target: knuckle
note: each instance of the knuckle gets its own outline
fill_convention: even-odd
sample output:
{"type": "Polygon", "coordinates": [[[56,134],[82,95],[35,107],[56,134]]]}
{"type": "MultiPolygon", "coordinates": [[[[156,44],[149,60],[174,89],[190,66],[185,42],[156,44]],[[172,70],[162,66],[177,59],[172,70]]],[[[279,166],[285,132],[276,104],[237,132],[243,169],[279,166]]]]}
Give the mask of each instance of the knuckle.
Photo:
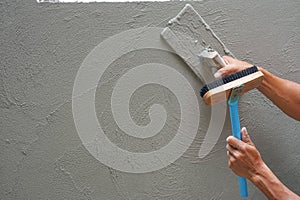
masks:
{"type": "Polygon", "coordinates": [[[239,148],[241,152],[245,152],[247,149],[248,148],[244,145],[241,145],[239,148]]]}
{"type": "Polygon", "coordinates": [[[237,160],[243,160],[245,156],[244,154],[238,154],[236,157],[237,160]]]}

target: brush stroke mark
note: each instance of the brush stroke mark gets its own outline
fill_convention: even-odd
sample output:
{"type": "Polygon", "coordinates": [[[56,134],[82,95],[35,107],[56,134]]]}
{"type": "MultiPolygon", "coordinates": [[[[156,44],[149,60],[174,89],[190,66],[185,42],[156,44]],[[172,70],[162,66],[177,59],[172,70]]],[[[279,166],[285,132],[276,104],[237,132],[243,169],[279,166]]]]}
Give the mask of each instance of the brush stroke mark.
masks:
{"type": "Polygon", "coordinates": [[[77,74],[74,85],[73,92],[73,97],[82,97],[80,98],[73,98],[72,107],[75,125],[83,144],[92,155],[104,164],[118,170],[133,173],[143,173],[157,170],[167,166],[177,160],[189,147],[197,133],[199,122],[199,110],[197,96],[194,90],[187,79],[181,74],[171,67],[157,63],[148,63],[135,68],[124,74],[125,81],[118,80],[122,82],[114,87],[119,94],[113,93],[111,102],[114,116],[117,123],[127,134],[131,134],[135,137],[150,137],[154,135],[159,131],[165,115],[161,106],[157,105],[152,105],[149,114],[151,121],[148,127],[138,127],[134,122],[130,122],[131,118],[128,112],[128,102],[133,91],[143,85],[151,83],[156,83],[164,86],[172,91],[180,103],[181,115],[180,124],[178,128],[177,133],[171,141],[165,146],[158,150],[145,153],[130,152],[120,148],[111,142],[104,133],[97,119],[95,109],[95,95],[96,89],[92,89],[97,85],[104,71],[113,61],[127,52],[145,48],[168,50],[160,41],[160,36],[161,28],[154,28],[146,27],[123,32],[108,39],[101,43],[87,56],[77,74]],[[149,134],[148,132],[155,130],[154,133],[149,134]],[[144,136],[140,134],[144,132],[144,136]],[[140,131],[144,129],[147,131],[140,131]]]}
{"type": "MultiPolygon", "coordinates": [[[[194,9],[191,5],[187,4],[179,13],[178,15],[170,20],[167,27],[163,30],[162,35],[175,52],[186,62],[203,83],[208,83],[215,80],[211,69],[199,56],[200,52],[206,47],[211,47],[219,52],[223,52],[232,55],[232,54],[204,20],[194,9]]],[[[226,116],[226,106],[225,102],[223,102],[212,106],[212,112],[209,127],[205,136],[204,142],[202,144],[198,154],[201,159],[205,157],[210,152],[217,142],[221,134],[226,116]]],[[[225,92],[224,94],[224,99],[226,99],[225,92]]]]}

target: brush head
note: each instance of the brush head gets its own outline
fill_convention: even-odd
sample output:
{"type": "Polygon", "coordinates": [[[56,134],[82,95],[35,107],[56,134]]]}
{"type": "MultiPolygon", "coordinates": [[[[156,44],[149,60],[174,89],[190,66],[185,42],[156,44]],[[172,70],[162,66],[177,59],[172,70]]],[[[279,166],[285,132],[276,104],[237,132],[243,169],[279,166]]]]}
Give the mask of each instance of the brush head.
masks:
{"type": "Polygon", "coordinates": [[[244,85],[243,89],[241,93],[242,94],[246,92],[259,86],[263,79],[263,73],[259,71],[257,67],[253,66],[253,67],[249,68],[222,78],[215,81],[211,83],[204,85],[200,91],[200,95],[204,100],[206,104],[210,105],[224,101],[226,101],[229,95],[232,88],[236,87],[240,85],[244,85]]]}

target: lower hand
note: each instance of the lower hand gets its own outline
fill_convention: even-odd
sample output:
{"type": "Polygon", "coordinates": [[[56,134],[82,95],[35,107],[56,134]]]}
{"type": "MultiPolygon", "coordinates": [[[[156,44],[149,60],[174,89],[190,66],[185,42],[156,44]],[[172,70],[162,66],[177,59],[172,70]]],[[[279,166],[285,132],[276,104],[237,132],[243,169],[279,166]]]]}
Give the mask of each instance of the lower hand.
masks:
{"type": "Polygon", "coordinates": [[[227,154],[229,158],[228,163],[229,166],[236,175],[250,179],[255,176],[264,165],[264,163],[259,152],[251,140],[249,135],[245,127],[241,129],[242,135],[242,140],[239,140],[232,136],[227,137],[227,154]]]}

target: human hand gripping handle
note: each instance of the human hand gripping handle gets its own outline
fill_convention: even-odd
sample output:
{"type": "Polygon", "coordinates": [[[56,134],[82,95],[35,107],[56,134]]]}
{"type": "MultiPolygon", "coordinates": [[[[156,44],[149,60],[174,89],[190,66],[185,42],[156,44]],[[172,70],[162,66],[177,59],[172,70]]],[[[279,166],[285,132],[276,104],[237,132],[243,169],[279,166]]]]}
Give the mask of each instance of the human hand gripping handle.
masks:
{"type": "Polygon", "coordinates": [[[237,60],[231,57],[227,56],[224,56],[222,57],[226,65],[222,65],[224,66],[221,68],[214,74],[215,78],[219,78],[230,75],[230,74],[235,73],[242,70],[252,67],[253,65],[250,64],[244,61],[237,60]]]}
{"type": "Polygon", "coordinates": [[[273,173],[263,161],[259,152],[251,140],[246,128],[242,128],[241,132],[242,134],[242,141],[230,135],[227,139],[227,154],[229,159],[228,164],[232,171],[239,176],[243,176],[249,180],[265,194],[268,199],[273,200],[279,199],[300,200],[300,196],[295,193],[287,188],[273,173]]]}
{"type": "Polygon", "coordinates": [[[239,140],[232,136],[227,137],[227,154],[229,158],[228,163],[229,167],[233,170],[234,173],[240,176],[242,176],[250,180],[256,175],[260,173],[257,173],[263,168],[264,164],[260,154],[251,140],[246,128],[244,126],[241,130],[241,132],[242,140],[239,140]]]}

